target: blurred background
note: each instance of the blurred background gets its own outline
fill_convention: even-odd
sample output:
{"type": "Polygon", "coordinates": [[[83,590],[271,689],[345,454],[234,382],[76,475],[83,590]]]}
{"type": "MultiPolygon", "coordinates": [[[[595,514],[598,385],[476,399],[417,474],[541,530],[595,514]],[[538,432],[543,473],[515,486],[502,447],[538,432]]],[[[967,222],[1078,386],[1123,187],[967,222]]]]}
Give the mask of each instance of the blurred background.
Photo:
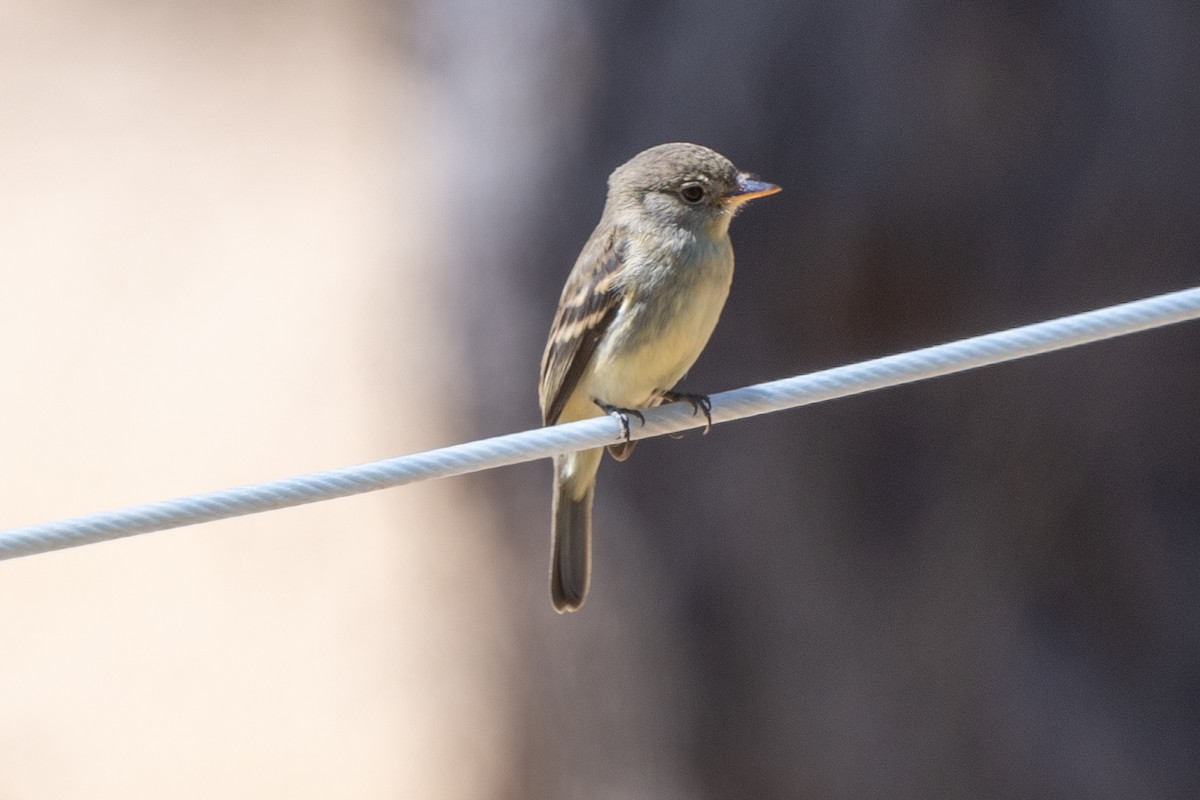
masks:
{"type": "MultiPolygon", "coordinates": [[[[738,273],[720,327],[683,388],[709,393],[1187,287],[1200,276],[1200,9],[1192,2],[553,3],[548,1],[53,2],[0,2],[0,487],[5,527],[395,455],[537,425],[537,362],[565,275],[600,214],[608,172],[644,147],[673,139],[704,143],[786,189],[735,221],[738,273]]],[[[550,469],[546,462],[0,564],[0,795],[9,798],[205,797],[660,798],[1193,797],[1200,782],[1200,327],[1192,323],[1080,349],[643,444],[627,464],[604,463],[599,480],[592,596],[580,614],[557,617],[547,599],[550,469]]]]}

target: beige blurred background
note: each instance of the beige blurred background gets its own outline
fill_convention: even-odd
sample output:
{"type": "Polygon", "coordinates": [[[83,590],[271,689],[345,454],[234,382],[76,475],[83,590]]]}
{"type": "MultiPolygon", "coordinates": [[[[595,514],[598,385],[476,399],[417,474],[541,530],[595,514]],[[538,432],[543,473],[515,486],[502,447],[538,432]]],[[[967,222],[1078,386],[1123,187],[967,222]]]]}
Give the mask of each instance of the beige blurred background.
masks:
{"type": "MultiPolygon", "coordinates": [[[[443,108],[395,36],[408,12],[375,3],[48,3],[7,0],[0,8],[0,251],[6,288],[0,296],[0,471],[4,525],[15,525],[394,455],[454,441],[464,372],[445,308],[446,198],[452,187],[443,108]]],[[[505,779],[505,608],[473,602],[496,591],[505,554],[489,547],[491,519],[459,484],[443,482],[3,564],[0,590],[0,795],[6,798],[199,797],[479,797],[505,779]]]]}

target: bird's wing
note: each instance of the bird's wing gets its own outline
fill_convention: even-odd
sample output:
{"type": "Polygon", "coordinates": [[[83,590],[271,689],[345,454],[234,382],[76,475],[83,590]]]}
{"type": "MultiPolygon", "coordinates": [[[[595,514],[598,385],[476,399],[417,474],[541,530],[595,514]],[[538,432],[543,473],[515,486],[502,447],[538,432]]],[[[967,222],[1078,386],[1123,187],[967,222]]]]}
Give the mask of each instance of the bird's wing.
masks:
{"type": "Polygon", "coordinates": [[[557,422],[568,400],[576,388],[598,345],[617,313],[624,293],[616,280],[623,264],[623,237],[611,226],[601,226],[607,229],[602,233],[598,228],[583,249],[564,288],[542,360],[540,394],[544,424],[551,425],[557,422]]]}

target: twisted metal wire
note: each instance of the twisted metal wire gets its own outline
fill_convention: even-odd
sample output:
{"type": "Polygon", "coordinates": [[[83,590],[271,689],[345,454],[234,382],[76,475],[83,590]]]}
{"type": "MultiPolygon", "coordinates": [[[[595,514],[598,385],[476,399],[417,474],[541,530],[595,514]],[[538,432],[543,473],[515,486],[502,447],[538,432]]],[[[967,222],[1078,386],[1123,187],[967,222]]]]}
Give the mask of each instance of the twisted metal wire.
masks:
{"type": "MultiPolygon", "coordinates": [[[[338,498],[420,481],[454,476],[613,443],[622,437],[621,422],[609,416],[510,434],[374,462],[0,531],[0,560],[20,557],[157,531],[338,498]]],[[[1200,317],[1199,287],[891,356],[728,391],[711,396],[713,424],[824,401],[1085,344],[1200,317]]],[[[645,411],[645,425],[633,424],[630,438],[641,439],[703,426],[688,404],[678,403],[645,411]]]]}

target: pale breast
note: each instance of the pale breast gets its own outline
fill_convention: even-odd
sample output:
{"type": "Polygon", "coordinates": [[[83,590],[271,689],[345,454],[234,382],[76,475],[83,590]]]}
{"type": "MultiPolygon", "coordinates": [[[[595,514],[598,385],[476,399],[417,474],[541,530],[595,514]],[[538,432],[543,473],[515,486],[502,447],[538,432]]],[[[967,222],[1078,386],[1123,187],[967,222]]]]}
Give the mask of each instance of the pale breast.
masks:
{"type": "Polygon", "coordinates": [[[733,254],[727,238],[723,237],[707,249],[691,248],[696,257],[669,270],[647,266],[641,275],[646,279],[634,282],[626,300],[596,353],[583,386],[590,396],[619,407],[635,408],[649,406],[661,392],[673,388],[696,361],[711,336],[728,295],[733,269],[733,254]]]}

